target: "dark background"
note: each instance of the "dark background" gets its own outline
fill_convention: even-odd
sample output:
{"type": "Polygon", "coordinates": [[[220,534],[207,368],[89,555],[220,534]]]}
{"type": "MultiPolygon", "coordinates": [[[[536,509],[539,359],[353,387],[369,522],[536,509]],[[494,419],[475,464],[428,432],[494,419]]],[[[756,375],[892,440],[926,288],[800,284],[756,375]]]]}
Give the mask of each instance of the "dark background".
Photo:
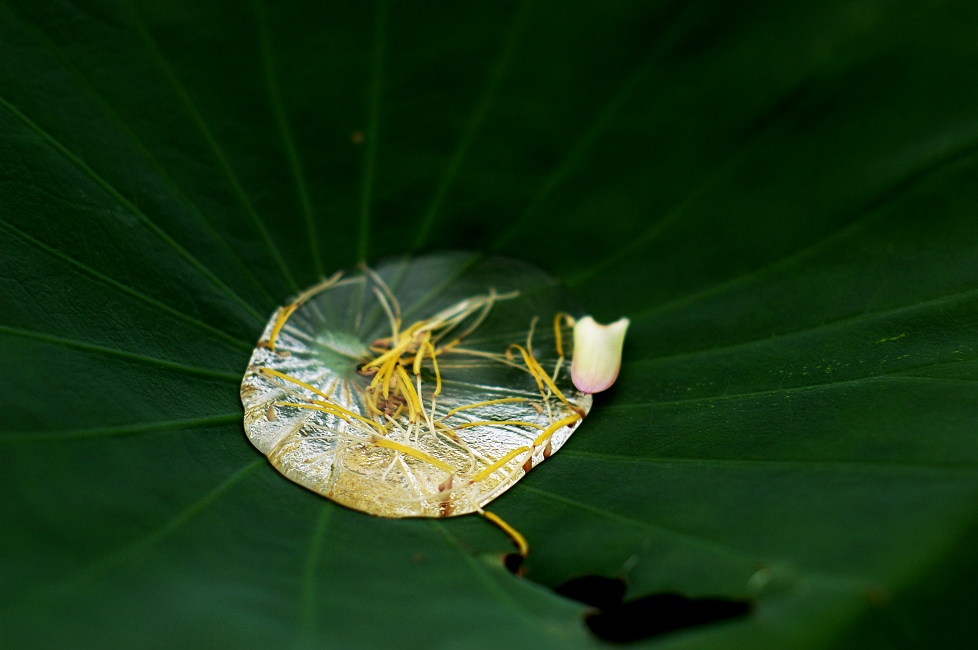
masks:
{"type": "Polygon", "coordinates": [[[667,592],[750,601],[748,616],[642,642],[672,647],[858,647],[952,646],[972,637],[978,502],[977,228],[978,6],[973,2],[300,2],[18,2],[0,1],[0,460],[0,645],[12,647],[365,647],[575,647],[598,643],[582,621],[589,607],[552,589],[589,574],[624,579],[626,601],[667,592]],[[528,536],[534,548],[517,579],[499,561],[509,542],[475,517],[442,522],[378,520],[336,506],[282,479],[243,437],[237,386],[255,340],[274,307],[327,272],[388,256],[445,249],[492,252],[531,261],[564,281],[597,319],[632,318],[620,381],[562,452],[496,502],[496,511],[528,536]]]}

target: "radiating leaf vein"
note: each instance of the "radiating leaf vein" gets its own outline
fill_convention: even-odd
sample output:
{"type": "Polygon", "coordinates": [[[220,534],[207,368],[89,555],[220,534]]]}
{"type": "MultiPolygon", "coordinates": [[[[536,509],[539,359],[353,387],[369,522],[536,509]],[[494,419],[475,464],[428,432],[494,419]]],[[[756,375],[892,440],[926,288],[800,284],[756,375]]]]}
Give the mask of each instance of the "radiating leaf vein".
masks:
{"type": "Polygon", "coordinates": [[[113,356],[135,362],[185,373],[239,383],[242,378],[238,374],[189,365],[130,352],[114,348],[84,342],[57,336],[24,330],[6,326],[0,326],[0,334],[36,340],[44,343],[77,349],[88,352],[113,356]]]}
{"type": "Polygon", "coordinates": [[[122,132],[129,140],[134,148],[153,168],[159,175],[163,183],[194,217],[240,272],[244,274],[255,288],[272,304],[278,303],[207,217],[203,212],[179,186],[135,133],[111,105],[96,89],[90,80],[48,36],[40,27],[23,16],[21,22],[35,35],[38,40],[75,78],[81,87],[101,108],[106,115],[122,132]]]}
{"type": "Polygon", "coordinates": [[[240,412],[195,418],[168,420],[112,426],[55,431],[23,432],[16,432],[0,435],[0,443],[22,443],[78,440],[121,436],[178,429],[185,429],[224,424],[240,423],[242,419],[242,412],[240,412]]]}
{"type": "Polygon", "coordinates": [[[300,288],[286,263],[231,167],[222,149],[179,78],[130,0],[125,0],[136,30],[142,38],[152,56],[180,99],[227,179],[233,193],[240,203],[292,291],[298,292],[300,288]]]}
{"type": "Polygon", "coordinates": [[[264,320],[260,313],[222,281],[190,253],[166,233],[138,208],[84,162],[50,134],[2,97],[0,97],[0,104],[29,129],[39,136],[66,159],[86,175],[105,192],[140,221],[195,269],[209,280],[223,293],[236,302],[259,322],[264,320]]]}
{"type": "MultiPolygon", "coordinates": [[[[162,525],[137,539],[127,544],[91,561],[73,573],[49,584],[40,587],[28,595],[18,606],[22,608],[32,603],[55,595],[60,591],[74,587],[96,578],[111,568],[120,564],[134,555],[147,550],[167,538],[215,502],[234,485],[239,482],[250,472],[265,462],[265,458],[259,458],[237,470],[217,486],[196,500],[162,525]]],[[[16,604],[9,613],[19,608],[16,604]]]]}
{"type": "Polygon", "coordinates": [[[504,37],[497,59],[490,69],[490,73],[465,131],[440,181],[418,228],[413,250],[417,251],[424,245],[452,184],[465,158],[487,115],[512,59],[518,43],[527,23],[533,2],[522,2],[504,37]]]}
{"type": "Polygon", "coordinates": [[[321,257],[311,202],[303,173],[278,84],[276,80],[265,6],[263,0],[256,0],[255,4],[258,24],[259,42],[263,64],[265,83],[274,114],[276,123],[286,154],[295,184],[303,217],[306,224],[308,238],[316,276],[321,277],[325,272],[321,257]]]}
{"type": "Polygon", "coordinates": [[[978,464],[968,463],[932,463],[898,462],[870,460],[863,461],[834,459],[774,459],[670,457],[664,456],[654,457],[589,451],[565,448],[560,451],[560,457],[578,458],[588,461],[631,464],[645,464],[669,466],[681,465],[685,466],[728,467],[773,471],[790,470],[805,472],[859,473],[872,474],[897,473],[903,472],[928,475],[954,473],[973,475],[978,469],[978,464]]]}
{"type": "Polygon", "coordinates": [[[122,292],[218,338],[243,350],[252,350],[252,345],[225,332],[155,299],[98,271],[87,265],[38,240],[17,228],[0,219],[0,227],[6,230],[27,243],[51,256],[59,259],[81,272],[122,292]]]}
{"type": "Polygon", "coordinates": [[[635,360],[623,363],[623,367],[649,364],[714,354],[747,347],[762,346],[792,338],[818,332],[828,331],[887,317],[908,313],[933,307],[938,307],[972,299],[978,296],[978,287],[887,309],[865,311],[855,315],[838,319],[813,326],[776,334],[765,338],[755,339],[730,344],[635,360]]]}
{"type": "Polygon", "coordinates": [[[359,261],[366,261],[368,252],[371,221],[371,207],[374,176],[376,172],[376,163],[379,128],[380,105],[383,85],[383,73],[387,36],[387,23],[389,8],[389,0],[380,0],[377,6],[371,68],[367,123],[365,138],[366,146],[360,201],[360,221],[358,255],[359,261]]]}

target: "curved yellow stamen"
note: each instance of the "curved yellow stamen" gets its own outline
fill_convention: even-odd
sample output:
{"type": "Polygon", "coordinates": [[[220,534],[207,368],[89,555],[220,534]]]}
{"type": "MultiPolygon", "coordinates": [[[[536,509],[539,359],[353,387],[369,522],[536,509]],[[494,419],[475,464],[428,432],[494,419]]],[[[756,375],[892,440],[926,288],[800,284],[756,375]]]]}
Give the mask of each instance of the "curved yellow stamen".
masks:
{"type": "Polygon", "coordinates": [[[342,276],[342,271],[337,271],[333,275],[299,294],[293,302],[296,306],[300,306],[316,295],[332,287],[342,276]]]}
{"type": "Polygon", "coordinates": [[[526,348],[528,352],[532,355],[532,342],[533,336],[535,332],[536,325],[539,319],[539,316],[534,316],[531,320],[530,326],[528,332],[526,339],[526,348]]]}
{"type": "Polygon", "coordinates": [[[474,403],[454,408],[447,412],[445,418],[449,417],[456,413],[461,411],[485,406],[489,406],[497,404],[521,402],[530,402],[534,401],[527,398],[513,397],[509,398],[504,398],[474,403]]]}
{"type": "Polygon", "coordinates": [[[434,370],[436,381],[436,387],[434,393],[435,396],[440,395],[442,388],[442,380],[438,364],[436,351],[430,341],[426,339],[425,344],[430,353],[434,370]]]}
{"type": "Polygon", "coordinates": [[[535,367],[536,372],[544,382],[550,388],[551,392],[561,400],[565,404],[569,407],[571,407],[571,405],[549,375],[535,359],[531,357],[531,360],[535,367]]]}
{"type": "Polygon", "coordinates": [[[559,389],[546,371],[542,367],[536,359],[523,347],[516,344],[511,344],[509,348],[517,348],[521,354],[527,367],[536,380],[539,388],[542,392],[544,383],[549,388],[551,392],[570,408],[574,408],[559,389]]]}
{"type": "Polygon", "coordinates": [[[573,325],[574,318],[565,312],[558,312],[555,316],[553,324],[556,342],[557,355],[562,358],[564,357],[563,346],[563,339],[561,329],[561,323],[562,319],[567,325],[573,325]]]}
{"type": "Polygon", "coordinates": [[[430,464],[453,475],[456,471],[452,466],[422,451],[386,438],[376,438],[370,442],[376,446],[391,449],[406,454],[430,464]]]}
{"type": "Polygon", "coordinates": [[[557,431],[563,427],[573,423],[581,419],[580,414],[576,413],[572,415],[555,422],[543,431],[538,438],[533,441],[533,446],[536,447],[546,441],[557,431]]]}
{"type": "Polygon", "coordinates": [[[408,350],[412,342],[412,337],[407,335],[405,334],[402,338],[392,349],[376,358],[364,365],[365,368],[376,366],[380,366],[392,359],[397,360],[408,350]]]}
{"type": "Polygon", "coordinates": [[[281,310],[274,325],[267,344],[268,348],[274,351],[277,338],[288,319],[297,308],[314,296],[328,289],[336,283],[342,276],[342,271],[339,271],[327,279],[317,284],[298,295],[295,300],[281,310]]]}
{"type": "Polygon", "coordinates": [[[268,343],[267,344],[268,348],[274,351],[277,338],[280,332],[291,315],[297,308],[299,305],[295,303],[291,303],[281,309],[270,334],[268,343]]]}
{"type": "MultiPolygon", "coordinates": [[[[267,376],[274,376],[304,388],[323,398],[325,401],[313,400],[313,402],[321,406],[331,408],[334,415],[344,415],[359,420],[372,426],[386,434],[386,429],[379,423],[329,402],[330,396],[309,384],[287,374],[270,368],[261,368],[260,373],[267,376]]],[[[309,408],[307,405],[297,404],[286,402],[280,404],[302,408],[309,408]]],[[[325,410],[325,408],[315,409],[318,410],[325,410]]]]}
{"type": "Polygon", "coordinates": [[[397,359],[390,359],[385,365],[384,378],[381,385],[383,390],[384,399],[388,399],[392,383],[391,380],[394,379],[394,384],[398,383],[395,374],[396,370],[400,367],[397,359]]]}
{"type": "Polygon", "coordinates": [[[447,346],[438,348],[438,354],[450,353],[454,353],[490,359],[490,360],[507,365],[525,372],[529,372],[525,367],[506,359],[505,355],[480,351],[476,350],[447,346]]]}
{"type": "Polygon", "coordinates": [[[530,374],[534,377],[540,391],[543,391],[543,384],[532,361],[532,357],[529,353],[523,346],[516,344],[512,344],[506,349],[508,350],[515,348],[519,351],[530,374]]]}
{"type": "Polygon", "coordinates": [[[492,512],[484,511],[480,511],[481,515],[496,525],[511,538],[516,545],[521,556],[525,558],[528,554],[529,550],[529,546],[526,540],[518,531],[492,512]]]}
{"type": "Polygon", "coordinates": [[[509,452],[504,457],[485,468],[472,477],[472,483],[480,482],[488,477],[494,472],[503,467],[510,462],[516,457],[526,452],[532,451],[529,447],[520,447],[509,452]]]}
{"type": "Polygon", "coordinates": [[[424,357],[426,343],[430,349],[429,340],[430,342],[430,331],[426,331],[418,346],[418,350],[413,360],[413,364],[412,368],[415,375],[420,374],[422,364],[424,357]]]}
{"type": "Polygon", "coordinates": [[[513,426],[525,426],[538,429],[539,430],[544,430],[543,426],[531,422],[512,420],[505,420],[501,421],[483,421],[469,422],[452,427],[454,430],[479,426],[502,426],[506,425],[513,426]]]}
{"type": "Polygon", "coordinates": [[[396,369],[398,382],[400,384],[402,393],[407,401],[409,412],[409,418],[411,422],[417,421],[417,413],[422,409],[419,397],[407,374],[402,366],[397,365],[396,369]]]}
{"type": "Polygon", "coordinates": [[[282,372],[269,368],[261,368],[259,372],[264,375],[269,376],[274,376],[289,382],[300,386],[328,400],[330,396],[315,387],[292,376],[282,372]]]}
{"type": "Polygon", "coordinates": [[[335,405],[316,400],[314,403],[299,403],[279,401],[274,404],[278,406],[320,411],[334,415],[348,422],[350,417],[371,426],[384,435],[387,433],[386,429],[379,423],[356,414],[335,405]]]}

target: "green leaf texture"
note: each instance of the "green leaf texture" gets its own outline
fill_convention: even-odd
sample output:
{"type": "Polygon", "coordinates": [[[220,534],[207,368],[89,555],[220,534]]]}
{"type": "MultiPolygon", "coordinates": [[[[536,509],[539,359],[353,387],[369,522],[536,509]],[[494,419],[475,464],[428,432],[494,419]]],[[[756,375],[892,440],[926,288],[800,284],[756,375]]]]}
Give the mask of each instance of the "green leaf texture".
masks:
{"type": "Polygon", "coordinates": [[[554,594],[552,587],[585,574],[623,577],[631,599],[662,592],[755,599],[750,616],[639,642],[639,647],[698,648],[954,647],[973,637],[978,519],[978,7],[972,1],[418,2],[3,0],[0,4],[0,359],[4,372],[0,448],[0,645],[7,647],[254,647],[569,648],[601,646],[584,623],[587,606],[554,594]],[[527,535],[533,547],[520,579],[500,564],[509,540],[478,517],[441,521],[376,519],[335,505],[281,478],[243,435],[237,385],[265,320],[294,291],[355,263],[452,248],[528,260],[561,280],[597,319],[632,318],[621,377],[564,449],[493,504],[495,511],[527,535]]]}

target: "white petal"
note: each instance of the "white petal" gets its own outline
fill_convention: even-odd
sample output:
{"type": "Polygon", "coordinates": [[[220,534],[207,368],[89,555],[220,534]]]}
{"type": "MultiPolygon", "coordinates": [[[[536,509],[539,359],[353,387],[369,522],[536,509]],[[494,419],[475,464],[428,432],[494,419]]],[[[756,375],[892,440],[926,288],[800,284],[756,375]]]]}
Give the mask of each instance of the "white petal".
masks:
{"type": "Polygon", "coordinates": [[[573,383],[583,393],[591,394],[605,390],[613,384],[619,373],[624,338],[630,322],[626,317],[607,325],[598,324],[592,317],[587,316],[577,320],[574,329],[574,348],[571,371],[573,383]]]}

